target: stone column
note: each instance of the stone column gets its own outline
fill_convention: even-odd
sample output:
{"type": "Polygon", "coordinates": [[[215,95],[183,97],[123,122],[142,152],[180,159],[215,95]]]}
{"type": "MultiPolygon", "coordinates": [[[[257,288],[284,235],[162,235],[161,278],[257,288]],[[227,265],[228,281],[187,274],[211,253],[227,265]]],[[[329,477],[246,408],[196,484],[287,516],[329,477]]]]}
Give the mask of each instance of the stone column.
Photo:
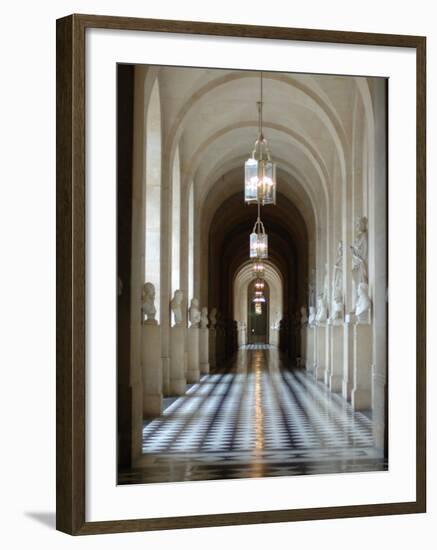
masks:
{"type": "Polygon", "coordinates": [[[239,321],[238,324],[238,348],[243,347],[246,343],[246,325],[244,321],[239,321]]]}
{"type": "Polygon", "coordinates": [[[314,374],[317,362],[316,352],[317,346],[317,337],[316,339],[317,331],[316,326],[312,324],[308,324],[306,328],[307,332],[307,337],[306,344],[307,342],[306,361],[306,370],[314,374]]]}
{"type": "Polygon", "coordinates": [[[329,321],[330,343],[330,367],[329,388],[331,392],[342,392],[343,378],[343,322],[340,320],[329,321]]]}
{"type": "Polygon", "coordinates": [[[199,359],[199,326],[191,326],[188,330],[188,354],[187,377],[187,383],[194,383],[198,382],[200,378],[199,359]]]}
{"type": "Polygon", "coordinates": [[[370,323],[362,323],[357,321],[354,326],[353,377],[353,388],[351,398],[352,407],[356,410],[364,410],[371,409],[372,405],[371,385],[372,383],[372,327],[370,323]]]}
{"type": "Polygon", "coordinates": [[[325,381],[326,361],[326,325],[323,323],[318,323],[315,329],[317,333],[316,362],[315,374],[316,380],[325,381]]]}
{"type": "Polygon", "coordinates": [[[209,361],[211,369],[216,367],[216,331],[215,327],[211,327],[210,329],[209,327],[209,361]]]}
{"type": "Polygon", "coordinates": [[[325,362],[324,383],[329,387],[329,383],[331,374],[331,355],[330,348],[331,350],[330,328],[327,321],[325,328],[325,335],[324,333],[325,341],[325,362]]]}
{"type": "Polygon", "coordinates": [[[209,361],[209,329],[205,327],[204,329],[203,327],[199,329],[199,367],[200,373],[209,373],[210,368],[209,361]]]}
{"type": "Polygon", "coordinates": [[[171,346],[170,369],[170,395],[184,395],[186,385],[185,368],[185,336],[186,330],[183,325],[176,325],[171,328],[171,346]]]}
{"type": "Polygon", "coordinates": [[[383,449],[385,444],[386,430],[386,425],[385,427],[387,413],[386,408],[386,376],[379,371],[374,363],[372,370],[372,410],[373,432],[375,444],[378,448],[383,449]]]}
{"type": "Polygon", "coordinates": [[[342,395],[345,400],[350,401],[353,387],[353,376],[354,354],[354,314],[349,314],[345,316],[345,322],[343,326],[343,372],[342,395]]]}
{"type": "Polygon", "coordinates": [[[146,320],[142,326],[142,351],[141,355],[142,375],[143,397],[143,418],[159,416],[162,411],[162,372],[161,349],[161,338],[160,327],[155,320],[146,320]]]}
{"type": "Polygon", "coordinates": [[[300,337],[301,341],[300,348],[300,354],[301,358],[300,362],[300,366],[304,367],[306,366],[307,344],[307,334],[308,330],[307,328],[308,324],[302,324],[300,330],[300,337]]]}

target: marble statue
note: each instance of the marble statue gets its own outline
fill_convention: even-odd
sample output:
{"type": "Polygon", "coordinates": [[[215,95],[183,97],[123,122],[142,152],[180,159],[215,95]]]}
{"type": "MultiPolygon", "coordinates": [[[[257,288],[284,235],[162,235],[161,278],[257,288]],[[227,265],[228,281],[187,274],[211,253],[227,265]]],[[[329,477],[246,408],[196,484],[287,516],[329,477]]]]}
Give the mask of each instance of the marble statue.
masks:
{"type": "Polygon", "coordinates": [[[318,296],[316,318],[315,317],[316,322],[321,323],[326,322],[328,319],[328,307],[326,299],[324,293],[320,293],[318,296]]]}
{"type": "Polygon", "coordinates": [[[329,291],[328,284],[328,266],[329,265],[325,264],[325,271],[322,292],[319,293],[317,300],[316,319],[315,317],[316,322],[323,323],[328,320],[328,295],[329,291]]]}
{"type": "Polygon", "coordinates": [[[357,220],[356,229],[356,238],[351,246],[352,256],[352,272],[357,290],[360,283],[368,283],[368,242],[367,221],[367,217],[362,217],[357,220]]]}
{"type": "Polygon", "coordinates": [[[358,294],[357,301],[355,309],[355,314],[357,321],[368,321],[370,312],[371,302],[368,292],[369,292],[367,283],[360,283],[358,286],[358,294]]]}
{"type": "Polygon", "coordinates": [[[316,303],[315,294],[315,270],[313,269],[311,273],[311,277],[310,279],[308,291],[309,307],[315,307],[316,303]]]}
{"type": "Polygon", "coordinates": [[[344,311],[343,294],[343,273],[342,269],[343,265],[343,246],[342,241],[339,241],[337,252],[337,257],[334,266],[333,272],[332,291],[331,314],[331,319],[334,320],[343,318],[344,311]]]}
{"type": "Polygon", "coordinates": [[[170,303],[174,318],[175,325],[182,325],[183,321],[182,305],[183,299],[183,290],[175,290],[173,298],[170,303]]]}
{"type": "Polygon", "coordinates": [[[142,297],[141,295],[142,303],[142,323],[148,322],[151,323],[155,323],[156,308],[154,304],[155,296],[155,288],[153,284],[149,282],[145,282],[142,288],[142,297]],[[147,320],[144,318],[147,317],[147,320]]]}
{"type": "Polygon", "coordinates": [[[300,322],[301,326],[303,326],[307,325],[308,321],[307,312],[306,307],[302,306],[300,309],[301,316],[300,317],[300,322]]]}
{"type": "Polygon", "coordinates": [[[198,327],[199,325],[200,319],[201,317],[199,309],[199,303],[197,298],[192,298],[189,310],[189,314],[190,326],[193,327],[198,327]]]}
{"type": "Polygon", "coordinates": [[[207,307],[203,307],[201,311],[200,318],[200,327],[206,329],[208,325],[208,311],[207,307]]]}
{"type": "Polygon", "coordinates": [[[214,308],[212,308],[209,315],[210,325],[211,328],[215,328],[217,321],[216,317],[217,315],[217,310],[214,306],[214,308]]]}
{"type": "Polygon", "coordinates": [[[326,262],[325,266],[324,275],[323,287],[322,291],[324,300],[327,304],[328,300],[329,288],[328,279],[328,265],[326,262]]]}
{"type": "Polygon", "coordinates": [[[315,324],[316,316],[316,311],[314,306],[310,306],[309,309],[308,325],[313,325],[315,324]]]}

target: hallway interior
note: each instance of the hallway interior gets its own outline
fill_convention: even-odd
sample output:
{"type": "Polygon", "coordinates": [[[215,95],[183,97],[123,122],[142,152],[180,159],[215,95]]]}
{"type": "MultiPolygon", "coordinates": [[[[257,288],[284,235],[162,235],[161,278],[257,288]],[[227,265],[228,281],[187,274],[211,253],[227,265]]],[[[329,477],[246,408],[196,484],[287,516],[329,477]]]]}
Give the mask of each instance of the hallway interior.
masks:
{"type": "Polygon", "coordinates": [[[373,445],[371,413],[367,411],[354,411],[341,395],[330,392],[323,383],[318,382],[303,369],[291,368],[289,362],[278,349],[270,345],[256,344],[243,347],[222,371],[203,375],[198,383],[191,385],[184,396],[167,399],[161,416],[143,424],[143,457],[137,467],[121,475],[120,484],[220,479],[383,470],[388,466],[382,455],[373,445]]]}
{"type": "Polygon", "coordinates": [[[117,435],[117,484],[377,471],[387,469],[388,446],[387,359],[388,334],[387,197],[387,80],[358,76],[283,73],[274,71],[119,64],[117,68],[117,435]]]}

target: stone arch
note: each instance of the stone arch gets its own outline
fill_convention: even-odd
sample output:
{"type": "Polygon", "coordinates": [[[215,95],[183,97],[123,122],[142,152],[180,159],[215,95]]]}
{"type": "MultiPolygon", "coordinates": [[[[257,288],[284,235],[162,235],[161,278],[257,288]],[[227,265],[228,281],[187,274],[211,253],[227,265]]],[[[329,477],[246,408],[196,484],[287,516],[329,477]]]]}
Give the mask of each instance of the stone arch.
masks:
{"type": "MultiPolygon", "coordinates": [[[[264,278],[269,286],[269,298],[268,302],[269,312],[268,318],[269,322],[268,338],[270,344],[277,346],[279,342],[279,323],[283,316],[283,301],[284,297],[283,284],[283,278],[279,269],[270,261],[266,261],[264,278]]],[[[244,262],[234,276],[233,286],[234,312],[234,321],[245,323],[247,329],[248,324],[247,313],[248,288],[250,284],[254,279],[251,262],[244,262]]]]}

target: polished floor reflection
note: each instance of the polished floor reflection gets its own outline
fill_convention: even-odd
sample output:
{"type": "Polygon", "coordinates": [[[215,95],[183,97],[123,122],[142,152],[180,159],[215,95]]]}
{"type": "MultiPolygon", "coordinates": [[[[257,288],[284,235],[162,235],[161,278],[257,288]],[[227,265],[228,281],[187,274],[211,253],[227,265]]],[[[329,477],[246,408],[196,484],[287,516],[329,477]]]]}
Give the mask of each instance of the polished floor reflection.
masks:
{"type": "Polygon", "coordinates": [[[386,462],[373,445],[371,419],[365,414],[353,411],[340,395],[330,393],[322,383],[317,382],[303,370],[290,368],[276,349],[269,346],[255,345],[239,351],[236,357],[223,371],[203,376],[198,384],[193,385],[184,396],[170,402],[161,417],[144,424],[143,433],[143,458],[140,466],[119,476],[119,484],[277,476],[384,470],[388,468],[386,462]]]}

